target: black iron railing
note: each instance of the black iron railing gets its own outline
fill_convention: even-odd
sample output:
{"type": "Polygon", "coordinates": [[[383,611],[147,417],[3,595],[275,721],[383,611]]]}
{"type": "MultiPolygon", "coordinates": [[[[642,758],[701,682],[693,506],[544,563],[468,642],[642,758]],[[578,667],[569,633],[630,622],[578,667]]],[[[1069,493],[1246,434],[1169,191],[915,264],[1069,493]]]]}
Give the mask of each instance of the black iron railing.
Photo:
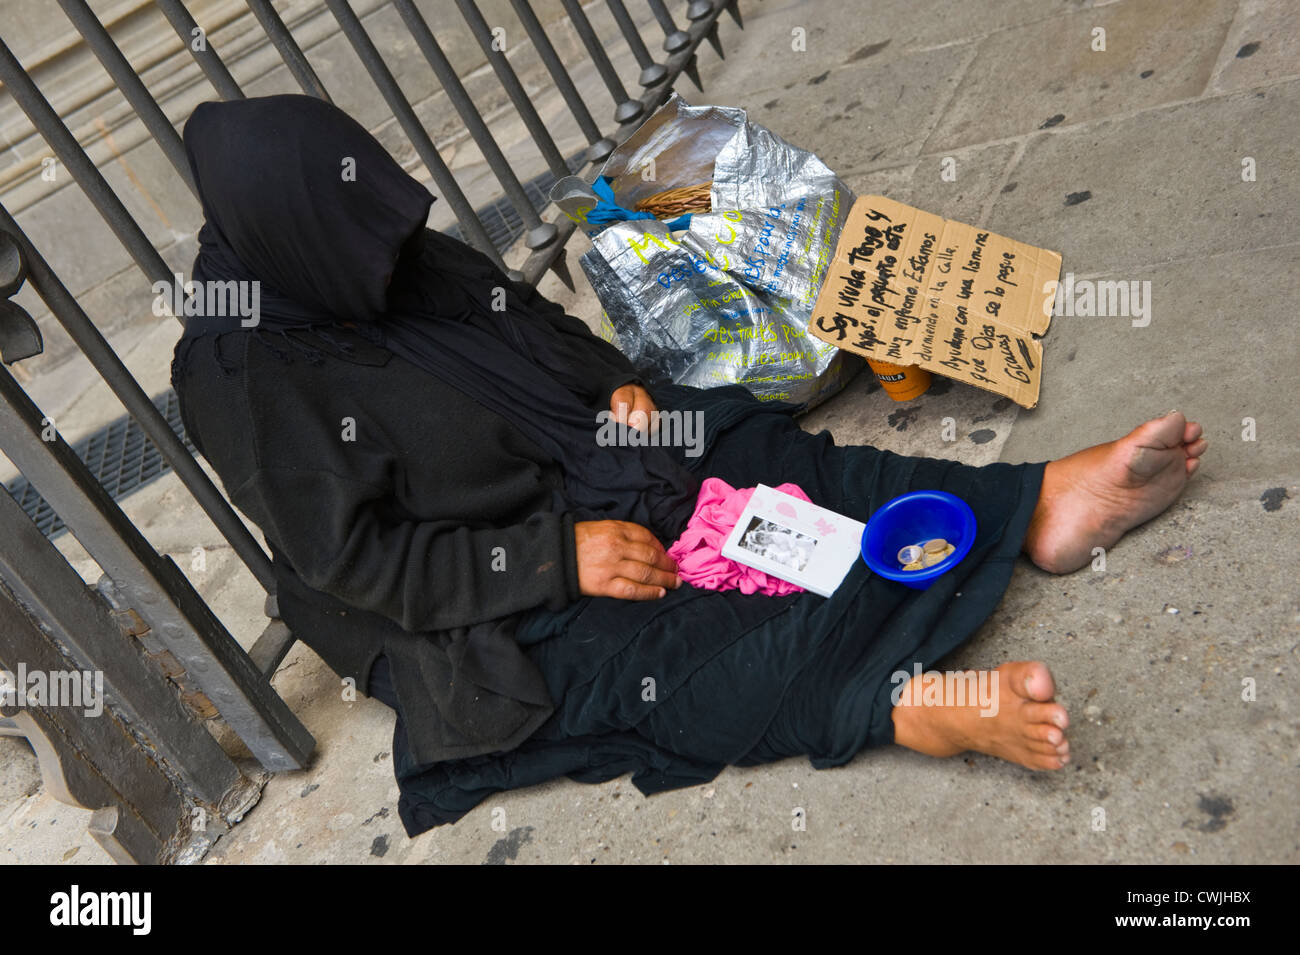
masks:
{"type": "MultiPolygon", "coordinates": [[[[293,638],[274,618],[249,653],[242,649],[172,562],[154,550],[48,421],[10,373],[0,368],[0,448],[105,572],[96,589],[90,592],[22,509],[0,493],[0,597],[13,624],[0,630],[0,671],[39,657],[109,673],[108,697],[122,731],[119,737],[79,724],[65,713],[16,717],[0,695],[0,731],[43,735],[37,751],[88,763],[95,770],[78,785],[57,786],[70,798],[104,803],[92,829],[115,858],[162,861],[184,858],[195,844],[195,813],[219,816],[216,831],[239,816],[250,781],[208,739],[193,700],[212,706],[268,771],[304,767],[315,741],[267,682],[293,638]],[[170,788],[129,768],[137,745],[170,788]],[[161,678],[160,665],[181,693],[161,678]]],[[[688,27],[680,29],[664,0],[647,0],[656,35],[644,37],[626,0],[587,4],[562,0],[564,11],[605,89],[580,91],[528,0],[509,0],[513,13],[585,141],[587,169],[602,161],[665,99],[681,74],[700,86],[694,51],[706,39],[721,53],[716,20],[725,9],[740,23],[738,0],[696,0],[681,3],[688,27]],[[631,93],[587,16],[606,8],[637,66],[631,93]],[[608,93],[609,111],[587,105],[608,93]]],[[[267,554],[12,215],[0,203],[0,356],[7,365],[41,352],[39,326],[11,299],[27,281],[268,594],[268,616],[275,617],[273,576],[267,554]]],[[[522,180],[414,1],[390,1],[501,189],[501,199],[519,220],[526,252],[512,274],[534,283],[549,269],[570,283],[563,250],[575,226],[561,214],[548,216],[536,183],[522,180]]],[[[151,284],[173,280],[173,271],[0,35],[0,81],[151,284]]],[[[461,236],[508,269],[509,235],[495,242],[348,0],[322,0],[456,218],[461,236]]],[[[195,188],[178,131],[86,0],[59,0],[60,7],[191,192],[195,188]]],[[[552,177],[573,171],[474,0],[455,0],[455,5],[552,177]]],[[[230,100],[245,93],[182,0],[154,0],[219,98],[230,100]]],[[[251,13],[303,93],[329,100],[328,87],[269,0],[246,0],[251,13]]]]}

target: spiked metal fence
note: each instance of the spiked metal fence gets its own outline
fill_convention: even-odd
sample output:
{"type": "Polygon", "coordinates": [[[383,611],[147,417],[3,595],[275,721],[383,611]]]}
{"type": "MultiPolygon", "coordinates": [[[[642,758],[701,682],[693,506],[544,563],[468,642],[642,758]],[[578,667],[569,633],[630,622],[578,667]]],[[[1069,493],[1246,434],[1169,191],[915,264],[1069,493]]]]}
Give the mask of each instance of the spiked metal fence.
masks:
{"type": "MultiPolygon", "coordinates": [[[[0,680],[0,732],[27,736],[38,753],[47,785],[61,798],[96,809],[90,831],[118,861],[164,862],[191,859],[239,818],[259,791],[263,772],[303,768],[310,760],[315,740],[268,682],[294,639],[277,617],[270,558],[84,309],[9,212],[0,203],[0,358],[8,365],[43,351],[39,326],[13,298],[28,281],[45,305],[240,558],[267,593],[268,626],[246,653],[172,561],[154,549],[7,369],[0,369],[0,448],[104,572],[95,587],[88,587],[10,493],[0,494],[0,680]],[[93,717],[50,700],[24,700],[16,675],[35,670],[95,672],[103,677],[104,714],[93,717]],[[243,742],[262,769],[240,767],[203,723],[216,715],[243,742]]],[[[699,86],[695,48],[706,39],[722,54],[716,20],[726,10],[743,27],[737,0],[695,0],[681,4],[682,27],[663,0],[647,0],[657,32],[645,37],[627,6],[641,0],[560,1],[605,90],[580,90],[528,0],[509,0],[514,15],[588,145],[579,160],[590,172],[664,100],[682,74],[699,86]],[[637,65],[630,92],[587,15],[607,9],[637,65]]],[[[522,279],[534,283],[549,269],[570,283],[564,250],[575,224],[561,215],[547,215],[536,184],[522,181],[414,0],[390,2],[501,188],[498,204],[513,212],[521,227],[527,257],[513,270],[504,262],[510,237],[493,239],[391,71],[385,56],[348,0],[322,0],[445,200],[464,238],[522,279]]],[[[173,271],[7,44],[0,26],[0,81],[150,283],[171,281],[173,271]]],[[[195,188],[178,131],[86,0],[59,0],[60,7],[191,193],[195,188]]],[[[575,157],[565,158],[475,0],[455,0],[456,7],[552,177],[569,176],[575,157]]],[[[183,0],[154,0],[218,97],[229,101],[246,95],[183,0]]],[[[328,74],[323,80],[270,0],[245,0],[254,18],[303,93],[329,100],[328,74]]]]}

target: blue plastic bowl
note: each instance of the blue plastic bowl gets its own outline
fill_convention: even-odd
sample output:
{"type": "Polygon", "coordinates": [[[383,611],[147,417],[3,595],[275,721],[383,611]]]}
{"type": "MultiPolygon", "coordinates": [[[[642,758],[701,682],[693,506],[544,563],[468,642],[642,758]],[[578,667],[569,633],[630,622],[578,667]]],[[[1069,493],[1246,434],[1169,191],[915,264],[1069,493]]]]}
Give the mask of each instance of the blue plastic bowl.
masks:
{"type": "Polygon", "coordinates": [[[902,583],[915,589],[927,589],[935,579],[958,564],[971,551],[976,535],[976,521],[972,509],[960,498],[942,491],[915,491],[892,499],[876,511],[868,521],[861,540],[861,554],[871,570],[884,578],[902,583]],[[936,565],[917,571],[903,571],[897,561],[897,552],[905,546],[937,537],[943,538],[954,545],[954,552],[936,565]]]}

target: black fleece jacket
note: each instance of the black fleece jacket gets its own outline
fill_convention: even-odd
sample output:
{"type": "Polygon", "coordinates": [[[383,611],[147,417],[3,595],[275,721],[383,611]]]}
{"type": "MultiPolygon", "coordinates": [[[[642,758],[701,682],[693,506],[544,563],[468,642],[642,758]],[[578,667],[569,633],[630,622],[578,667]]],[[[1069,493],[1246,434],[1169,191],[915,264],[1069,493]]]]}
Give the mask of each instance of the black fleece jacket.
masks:
{"type": "MultiPolygon", "coordinates": [[[[230,500],[263,530],[274,557],[280,614],[295,635],[317,651],[335,672],[367,692],[370,669],[381,652],[390,658],[395,690],[408,725],[413,757],[419,764],[512,748],[533,732],[553,710],[543,679],[512,638],[518,613],[535,607],[559,610],[579,597],[572,515],[554,510],[560,469],[511,423],[435,377],[345,329],[334,328],[328,338],[301,330],[286,336],[230,332],[179,345],[172,375],[188,435],[221,477],[230,500]]],[[[566,383],[597,411],[608,407],[612,391],[638,377],[624,356],[558,307],[528,290],[537,319],[555,325],[573,352],[566,383]]]]}

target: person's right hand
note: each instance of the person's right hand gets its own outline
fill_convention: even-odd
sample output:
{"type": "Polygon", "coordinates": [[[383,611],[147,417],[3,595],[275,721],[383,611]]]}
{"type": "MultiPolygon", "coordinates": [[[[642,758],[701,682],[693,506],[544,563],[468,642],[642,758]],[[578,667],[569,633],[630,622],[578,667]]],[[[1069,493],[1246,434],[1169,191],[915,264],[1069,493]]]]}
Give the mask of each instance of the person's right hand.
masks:
{"type": "Polygon", "coordinates": [[[574,523],[580,591],[584,596],[601,596],[631,600],[652,600],[664,597],[668,589],[676,589],[682,583],[676,572],[676,566],[656,537],[646,527],[630,522],[606,520],[574,523]]]}

